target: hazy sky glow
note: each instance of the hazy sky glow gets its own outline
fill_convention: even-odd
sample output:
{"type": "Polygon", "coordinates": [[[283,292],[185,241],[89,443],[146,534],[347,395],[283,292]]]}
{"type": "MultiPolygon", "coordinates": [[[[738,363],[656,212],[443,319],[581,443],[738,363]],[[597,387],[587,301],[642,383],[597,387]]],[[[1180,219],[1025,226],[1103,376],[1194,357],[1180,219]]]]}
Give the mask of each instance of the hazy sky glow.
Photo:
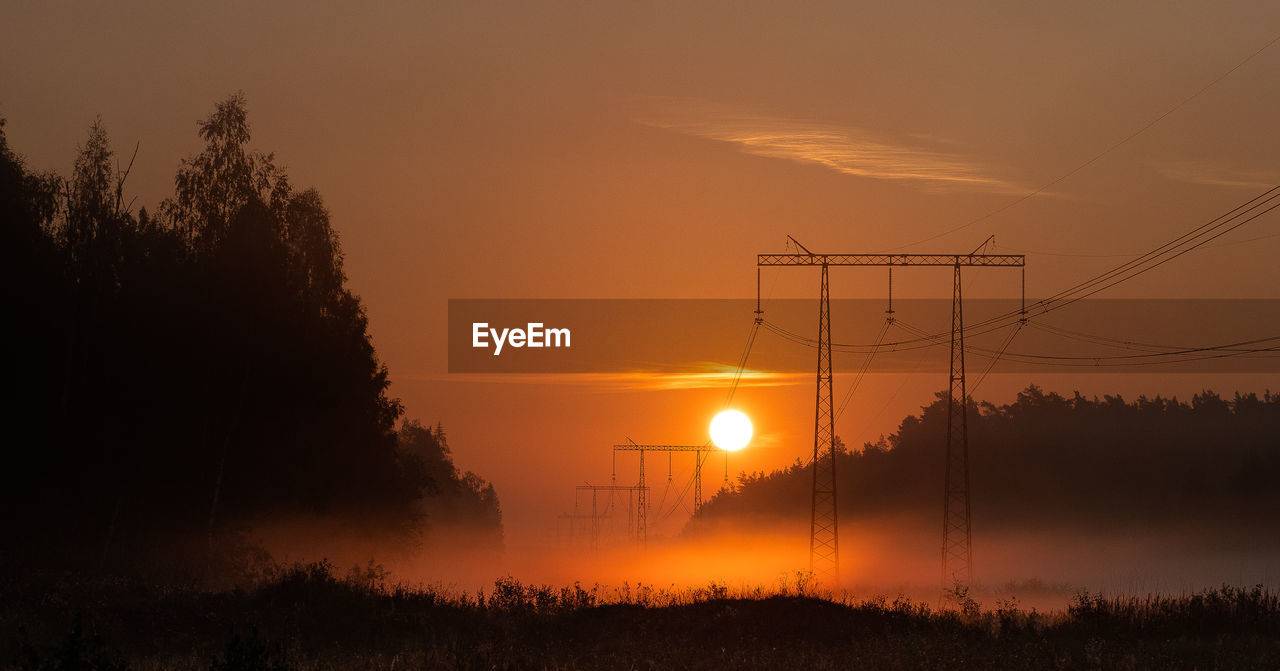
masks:
{"type": "MultiPolygon", "coordinates": [[[[720,372],[526,383],[445,375],[444,310],[450,297],[746,297],[755,294],[755,253],[781,251],[789,233],[816,251],[862,252],[895,249],[957,227],[1060,177],[1171,109],[1280,34],[1279,3],[910,3],[536,3],[520,1],[341,6],[328,3],[12,3],[0,25],[0,106],[11,146],[37,168],[67,171],[90,122],[100,113],[120,154],[142,143],[128,190],[150,209],[169,193],[179,159],[198,150],[195,122],[232,91],[246,92],[256,149],[274,152],[296,185],[319,188],[341,233],[351,287],[365,300],[376,345],[411,416],[447,425],[460,463],[495,481],[512,522],[536,523],[564,505],[547,494],[609,472],[608,445],[626,435],[655,442],[699,441],[723,399],[720,372]]],[[[911,251],[968,252],[993,232],[1000,248],[1028,252],[1028,293],[1044,296],[1117,263],[1116,253],[1143,252],[1229,209],[1280,180],[1275,112],[1280,108],[1280,50],[1270,48],[1142,134],[1035,198],[911,251]]],[[[1272,216],[1106,295],[1117,297],[1276,297],[1280,223],[1272,216]]],[[[739,402],[755,423],[758,438],[734,460],[733,470],[780,467],[812,448],[812,387],[766,373],[747,378],[739,402]]],[[[854,444],[887,432],[946,383],[941,373],[870,380],[839,432],[854,444]]],[[[1186,394],[1217,383],[1200,378],[1116,379],[1065,375],[1034,379],[1064,391],[1186,394]]],[[[773,270],[763,276],[771,296],[806,297],[816,293],[816,272],[773,270]]],[[[842,269],[831,281],[836,296],[881,296],[883,273],[842,269]]],[[[901,295],[944,296],[951,290],[946,269],[894,276],[901,295]]],[[[965,288],[973,296],[1016,297],[1017,283],[999,273],[973,273],[965,288]]],[[[1031,377],[988,382],[984,392],[1004,401],[1031,377]]]]}

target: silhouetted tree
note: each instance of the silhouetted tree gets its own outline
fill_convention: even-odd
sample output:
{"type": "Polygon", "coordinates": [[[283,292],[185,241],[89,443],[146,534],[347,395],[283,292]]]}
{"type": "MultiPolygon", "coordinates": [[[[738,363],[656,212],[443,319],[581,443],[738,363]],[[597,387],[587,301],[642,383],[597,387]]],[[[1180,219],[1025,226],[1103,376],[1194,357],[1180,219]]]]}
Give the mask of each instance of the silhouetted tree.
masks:
{"type": "Polygon", "coordinates": [[[430,495],[423,498],[423,511],[431,526],[426,535],[429,542],[435,538],[446,538],[453,543],[469,541],[474,546],[496,549],[501,547],[503,539],[500,504],[493,485],[470,471],[460,473],[453,462],[442,425],[438,424],[434,430],[414,420],[405,420],[399,428],[400,449],[405,456],[421,464],[429,483],[430,495]]]}
{"type": "MultiPolygon", "coordinates": [[[[228,537],[263,518],[294,514],[360,523],[353,527],[408,540],[421,529],[430,479],[420,460],[402,451],[396,425],[403,408],[387,394],[390,375],[373,350],[361,301],[346,288],[341,246],[322,198],[314,189],[295,191],[272,156],[249,151],[251,135],[242,95],[220,102],[198,128],[206,147],[178,167],[174,195],[161,204],[159,217],[132,211],[123,194],[129,167],[121,168],[101,120],[94,121],[77,153],[70,179],[32,173],[9,148],[0,122],[0,245],[5,295],[18,324],[0,337],[17,361],[11,383],[18,390],[4,429],[13,440],[1,487],[7,517],[0,557],[12,560],[137,567],[172,564],[180,551],[201,563],[224,548],[243,547],[228,537]]],[[[497,521],[497,498],[482,480],[452,474],[458,500],[474,506],[477,520],[497,521]]]]}

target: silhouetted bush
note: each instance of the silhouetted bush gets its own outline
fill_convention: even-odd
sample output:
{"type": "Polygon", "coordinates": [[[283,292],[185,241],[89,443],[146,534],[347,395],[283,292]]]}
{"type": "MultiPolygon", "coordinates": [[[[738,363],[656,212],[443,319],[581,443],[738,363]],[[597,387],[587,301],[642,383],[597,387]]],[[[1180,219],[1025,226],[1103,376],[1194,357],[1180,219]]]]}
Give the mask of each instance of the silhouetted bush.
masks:
{"type": "Polygon", "coordinates": [[[1011,598],[989,611],[970,601],[940,610],[902,597],[858,599],[821,594],[797,596],[784,586],[734,589],[714,583],[702,588],[666,589],[640,585],[608,589],[524,584],[510,577],[498,580],[489,592],[471,595],[392,585],[385,578],[369,581],[367,566],[340,577],[328,563],[294,566],[253,589],[224,592],[174,591],[123,582],[93,586],[84,616],[103,636],[90,644],[77,625],[68,643],[57,643],[65,614],[48,608],[31,610],[25,620],[54,644],[45,649],[28,645],[24,669],[87,669],[160,668],[229,670],[450,668],[521,669],[643,668],[746,669],[1040,669],[1134,668],[1139,669],[1269,669],[1280,663],[1280,601],[1264,588],[1221,588],[1183,596],[1111,597],[1083,593],[1068,610],[1049,612],[1020,609],[1011,598]],[[122,653],[101,656],[107,640],[122,653]]]}

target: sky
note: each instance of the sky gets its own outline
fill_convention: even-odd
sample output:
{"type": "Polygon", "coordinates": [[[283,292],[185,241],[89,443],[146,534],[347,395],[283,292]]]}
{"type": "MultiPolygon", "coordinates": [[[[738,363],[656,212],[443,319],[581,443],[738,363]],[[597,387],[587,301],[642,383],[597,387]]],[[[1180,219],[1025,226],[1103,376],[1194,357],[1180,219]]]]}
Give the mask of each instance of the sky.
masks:
{"type": "MultiPolygon", "coordinates": [[[[542,529],[572,502],[571,484],[608,478],[611,467],[607,445],[627,436],[659,443],[699,440],[725,389],[606,389],[566,382],[505,382],[447,375],[444,319],[449,298],[746,298],[755,293],[755,254],[783,250],[787,234],[820,252],[968,252],[995,234],[997,251],[1028,254],[1027,292],[1044,296],[1166,241],[1280,182],[1275,110],[1280,108],[1280,44],[1280,4],[1266,2],[1110,3],[392,2],[370,6],[286,1],[269,3],[9,2],[0,27],[0,105],[10,143],[34,168],[67,171],[91,121],[100,114],[121,156],[139,150],[126,190],[151,209],[170,192],[178,160],[200,150],[195,124],[233,91],[246,94],[256,150],[274,153],[296,185],[320,190],[341,235],[350,287],[364,300],[375,345],[410,416],[445,423],[459,464],[496,482],[511,528],[542,529]]],[[[1280,223],[1274,215],[1106,294],[1111,297],[1277,297],[1280,223]]],[[[742,393],[736,402],[756,419],[762,443],[734,458],[733,471],[780,467],[811,450],[812,387],[800,382],[742,393]]],[[[946,383],[937,375],[871,377],[839,432],[855,444],[889,431],[946,383]]],[[[982,392],[1002,402],[1031,380],[1063,391],[1190,394],[1206,386],[1266,388],[1268,380],[1193,376],[995,376],[982,392]]],[[[799,298],[816,294],[816,272],[771,270],[762,277],[768,296],[799,298]]],[[[880,271],[840,270],[831,279],[834,297],[879,297],[885,286],[880,271]]],[[[946,270],[895,275],[895,294],[942,298],[951,290],[946,270]]],[[[1018,286],[1000,273],[972,273],[965,295],[1013,298],[1018,286]]],[[[837,359],[837,377],[857,362],[837,359]]]]}

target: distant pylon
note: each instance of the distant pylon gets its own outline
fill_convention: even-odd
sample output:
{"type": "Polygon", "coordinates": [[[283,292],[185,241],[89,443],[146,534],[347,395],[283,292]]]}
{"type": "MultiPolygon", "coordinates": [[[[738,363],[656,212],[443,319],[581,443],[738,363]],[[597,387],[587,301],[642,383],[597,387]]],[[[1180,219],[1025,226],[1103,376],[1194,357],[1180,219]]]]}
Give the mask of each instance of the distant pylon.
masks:
{"type": "Polygon", "coordinates": [[[695,515],[700,511],[702,504],[702,467],[706,459],[703,453],[719,450],[709,444],[697,445],[638,444],[628,438],[628,443],[613,445],[615,466],[614,471],[614,479],[616,483],[616,456],[619,451],[639,452],[639,478],[636,490],[638,499],[636,523],[636,534],[642,548],[647,544],[647,527],[648,489],[646,482],[645,452],[666,452],[669,456],[669,472],[670,470],[670,454],[677,452],[687,452],[694,453],[695,463],[693,480],[695,497],[693,511],[695,515]]]}
{"type": "Polygon", "coordinates": [[[950,381],[947,399],[947,434],[941,583],[944,590],[956,583],[967,586],[971,584],[973,567],[971,541],[970,495],[967,434],[967,403],[964,361],[961,267],[957,262],[954,269],[954,279],[950,363],[950,381]]]}

